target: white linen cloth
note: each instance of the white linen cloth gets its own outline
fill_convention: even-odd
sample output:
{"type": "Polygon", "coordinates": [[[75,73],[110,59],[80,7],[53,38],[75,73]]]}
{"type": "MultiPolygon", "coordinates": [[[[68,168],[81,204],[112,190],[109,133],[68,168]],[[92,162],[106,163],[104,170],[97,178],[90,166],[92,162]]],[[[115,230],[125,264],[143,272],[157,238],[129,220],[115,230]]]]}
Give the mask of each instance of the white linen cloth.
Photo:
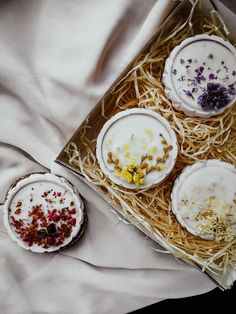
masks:
{"type": "Polygon", "coordinates": [[[159,253],[152,249],[158,246],[133,227],[120,221],[105,202],[93,191],[67,170],[52,162],[73,133],[105,91],[170,11],[175,3],[167,0],[56,0],[9,0],[0,2],[0,202],[3,203],[7,188],[13,180],[26,173],[38,171],[52,171],[65,176],[77,186],[84,198],[89,217],[88,229],[81,242],[63,253],[57,254],[37,254],[23,250],[10,240],[2,224],[2,211],[0,222],[0,314],[54,313],[61,314],[125,313],[167,298],[178,298],[203,293],[215,287],[205,276],[198,271],[177,261],[172,255],[159,253]]]}

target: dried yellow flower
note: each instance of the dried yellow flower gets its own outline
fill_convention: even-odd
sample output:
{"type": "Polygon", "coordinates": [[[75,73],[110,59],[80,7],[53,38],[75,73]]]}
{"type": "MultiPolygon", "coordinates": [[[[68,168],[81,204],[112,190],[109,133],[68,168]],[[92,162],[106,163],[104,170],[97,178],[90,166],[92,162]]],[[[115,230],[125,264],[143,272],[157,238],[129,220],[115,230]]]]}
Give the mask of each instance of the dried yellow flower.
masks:
{"type": "Polygon", "coordinates": [[[141,167],[141,166],[138,165],[134,163],[127,165],[126,169],[122,169],[121,173],[121,177],[127,182],[129,183],[133,183],[137,186],[144,184],[144,173],[141,167]]]}
{"type": "Polygon", "coordinates": [[[124,179],[125,179],[126,182],[131,183],[133,179],[132,174],[128,171],[124,169],[123,169],[121,173],[121,177],[124,179]]]}

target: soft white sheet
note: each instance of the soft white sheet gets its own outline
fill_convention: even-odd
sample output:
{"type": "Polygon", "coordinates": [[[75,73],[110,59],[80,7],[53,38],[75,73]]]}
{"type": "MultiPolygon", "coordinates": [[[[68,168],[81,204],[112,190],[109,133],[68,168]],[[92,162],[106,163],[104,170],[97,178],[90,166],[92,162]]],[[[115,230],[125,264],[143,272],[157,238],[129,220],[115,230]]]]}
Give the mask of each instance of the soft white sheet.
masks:
{"type": "Polygon", "coordinates": [[[125,313],[164,299],[183,297],[206,292],[215,287],[205,276],[196,270],[177,261],[173,256],[155,252],[152,248],[157,246],[133,227],[120,221],[116,215],[111,212],[108,205],[89,188],[71,173],[52,162],[83,119],[136,52],[151,35],[155,28],[163,21],[173,5],[173,1],[163,0],[23,0],[9,0],[0,2],[0,202],[4,203],[4,196],[7,188],[12,181],[23,174],[40,170],[52,171],[64,175],[76,185],[85,199],[89,217],[88,229],[82,241],[77,245],[61,254],[40,255],[31,253],[17,247],[6,235],[0,216],[0,314],[29,313],[85,314],[90,313],[125,313]]]}

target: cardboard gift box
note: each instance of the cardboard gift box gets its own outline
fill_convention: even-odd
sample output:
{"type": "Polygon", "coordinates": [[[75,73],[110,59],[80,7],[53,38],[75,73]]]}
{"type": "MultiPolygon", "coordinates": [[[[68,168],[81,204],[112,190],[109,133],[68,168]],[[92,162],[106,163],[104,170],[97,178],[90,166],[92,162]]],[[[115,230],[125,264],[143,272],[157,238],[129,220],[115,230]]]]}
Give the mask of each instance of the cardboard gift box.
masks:
{"type": "MultiPolygon", "coordinates": [[[[180,3],[176,1],[176,6],[168,17],[157,30],[150,40],[130,63],[108,90],[100,101],[95,105],[93,109],[62,150],[56,159],[56,162],[66,167],[74,172],[85,182],[110,204],[113,209],[155,241],[178,258],[198,268],[203,272],[222,289],[226,289],[230,287],[234,281],[236,273],[230,265],[223,269],[220,267],[214,267],[215,260],[211,263],[209,257],[205,264],[198,259],[197,253],[186,250],[185,245],[177,246],[171,240],[171,238],[166,236],[158,226],[158,222],[152,227],[152,218],[147,217],[141,212],[133,211],[129,201],[128,203],[108,185],[103,185],[102,180],[99,185],[99,175],[95,178],[89,174],[83,166],[83,160],[89,160],[92,169],[95,164],[98,168],[95,158],[88,157],[89,152],[93,156],[95,156],[96,144],[97,137],[102,127],[107,120],[120,110],[132,108],[139,103],[135,94],[132,100],[122,104],[121,109],[115,105],[117,98],[117,93],[122,83],[130,74],[134,69],[137,64],[141,64],[141,56],[145,58],[153,47],[155,47],[163,34],[163,30],[170,32],[172,37],[176,36],[181,29],[181,23],[177,32],[173,33],[169,26],[176,17],[182,18],[182,25],[198,28],[196,32],[201,33],[199,29],[204,26],[193,22],[203,15],[206,21],[211,20],[212,25],[219,23],[228,39],[233,43],[236,35],[228,31],[234,30],[235,24],[235,14],[218,0],[212,1],[205,0],[201,2],[184,0],[180,3]]],[[[170,222],[170,228],[173,221],[169,212],[170,222]]],[[[165,180],[173,180],[172,176],[165,180]]],[[[164,117],[168,118],[168,114],[164,117]]],[[[190,32],[188,36],[192,35],[190,32]]]]}

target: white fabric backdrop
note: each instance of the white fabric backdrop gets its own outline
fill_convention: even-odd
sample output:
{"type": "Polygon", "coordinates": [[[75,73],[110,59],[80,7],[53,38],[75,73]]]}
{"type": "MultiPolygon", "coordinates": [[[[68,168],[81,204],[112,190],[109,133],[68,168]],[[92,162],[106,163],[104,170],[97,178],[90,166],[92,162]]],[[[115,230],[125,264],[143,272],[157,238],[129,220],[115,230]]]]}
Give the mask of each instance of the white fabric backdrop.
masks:
{"type": "Polygon", "coordinates": [[[89,217],[89,225],[85,236],[79,244],[61,254],[40,255],[31,253],[17,247],[8,237],[0,220],[0,314],[29,313],[85,314],[90,313],[125,313],[167,298],[183,297],[206,292],[215,287],[205,276],[196,270],[175,260],[173,256],[154,252],[156,245],[133,227],[122,222],[109,210],[109,206],[89,188],[68,171],[53,163],[53,160],[87,114],[128,62],[164,19],[173,6],[173,2],[166,0],[63,0],[9,0],[0,2],[0,203],[4,203],[4,196],[7,188],[14,179],[27,173],[41,170],[52,171],[64,175],[76,185],[85,199],[89,217]]]}

